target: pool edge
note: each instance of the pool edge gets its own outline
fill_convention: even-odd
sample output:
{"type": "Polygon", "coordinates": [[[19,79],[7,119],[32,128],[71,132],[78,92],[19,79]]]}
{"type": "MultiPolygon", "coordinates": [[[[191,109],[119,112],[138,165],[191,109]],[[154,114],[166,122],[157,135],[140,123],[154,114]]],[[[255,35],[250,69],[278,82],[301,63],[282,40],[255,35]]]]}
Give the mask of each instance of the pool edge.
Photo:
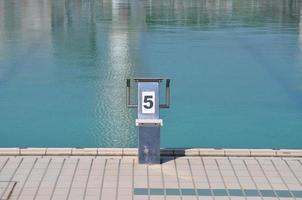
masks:
{"type": "MultiPolygon", "coordinates": [[[[180,156],[218,156],[225,157],[223,156],[233,157],[231,156],[238,157],[302,157],[302,149],[226,149],[204,148],[167,148],[169,149],[161,148],[161,156],[171,156],[175,157],[180,156]]],[[[15,148],[0,148],[0,156],[31,156],[35,155],[40,156],[57,156],[61,155],[70,156],[137,156],[137,148],[37,148],[33,147],[23,148],[15,148]]]]}

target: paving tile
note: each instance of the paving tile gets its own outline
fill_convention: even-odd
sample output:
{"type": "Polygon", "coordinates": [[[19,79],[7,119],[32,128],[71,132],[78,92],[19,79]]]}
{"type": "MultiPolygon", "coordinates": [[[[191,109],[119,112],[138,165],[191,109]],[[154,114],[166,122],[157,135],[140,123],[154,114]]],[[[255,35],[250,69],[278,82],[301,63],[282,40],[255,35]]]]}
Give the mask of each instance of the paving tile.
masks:
{"type": "Polygon", "coordinates": [[[161,179],[161,177],[154,179],[154,177],[149,177],[149,181],[148,184],[149,182],[149,187],[152,187],[150,188],[155,187],[163,187],[163,183],[161,179]]]}
{"type": "Polygon", "coordinates": [[[49,195],[38,195],[37,194],[36,199],[41,200],[50,200],[51,196],[49,195]]]}
{"type": "Polygon", "coordinates": [[[150,196],[150,200],[163,200],[166,198],[163,196],[150,196]]]}
{"type": "Polygon", "coordinates": [[[281,200],[293,200],[293,198],[289,197],[290,198],[284,197],[278,199],[281,200]]]}
{"type": "Polygon", "coordinates": [[[298,184],[287,184],[288,188],[291,190],[298,190],[302,191],[302,186],[298,184]]]}
{"type": "Polygon", "coordinates": [[[53,189],[53,187],[51,186],[49,187],[40,187],[38,191],[37,192],[38,197],[40,194],[41,196],[50,195],[52,193],[53,189]]]}
{"type": "Polygon", "coordinates": [[[180,195],[180,190],[178,189],[172,188],[174,189],[170,188],[172,189],[168,188],[166,190],[166,195],[176,195],[176,196],[180,195]]]}
{"type": "Polygon", "coordinates": [[[215,197],[205,196],[201,196],[203,197],[199,196],[198,199],[199,200],[213,200],[214,198],[215,197]]]}
{"type": "Polygon", "coordinates": [[[244,158],[206,157],[208,158],[189,157],[177,158],[176,161],[168,161],[161,165],[153,165],[151,166],[135,164],[133,169],[133,159],[125,161],[119,158],[80,156],[73,157],[59,156],[34,157],[29,156],[25,157],[4,157],[0,156],[0,169],[3,162],[7,162],[0,173],[0,181],[12,178],[18,182],[12,195],[12,199],[17,198],[21,193],[22,198],[27,199],[33,198],[37,191],[37,199],[47,199],[54,190],[53,199],[66,199],[68,194],[70,199],[74,199],[83,198],[86,193],[85,199],[99,199],[102,193],[102,199],[116,199],[116,194],[118,199],[132,199],[132,187],[134,184],[135,190],[140,189],[143,194],[138,194],[134,195],[134,199],[148,199],[149,190],[146,188],[150,187],[150,199],[179,199],[182,194],[182,199],[212,199],[212,191],[217,199],[227,199],[229,194],[231,199],[242,199],[244,194],[250,199],[259,199],[261,194],[266,199],[275,199],[279,196],[282,200],[291,199],[292,193],[297,199],[302,198],[302,186],[300,176],[302,176],[302,164],[295,159],[288,159],[284,160],[271,158],[244,158]],[[167,189],[163,190],[163,182],[167,189]],[[245,168],[245,163],[248,167],[249,171],[245,168]],[[115,191],[118,184],[118,193],[115,191]],[[242,186],[245,191],[240,191],[242,186]],[[288,187],[292,192],[288,192],[288,187]],[[164,198],[164,193],[168,194],[164,198]],[[175,166],[175,162],[177,167],[177,172],[175,166]],[[286,164],[290,164],[291,168],[286,164]],[[132,173],[134,170],[134,177],[132,173]],[[256,190],[258,187],[260,191],[256,190]],[[51,158],[52,160],[48,165],[51,158]]]}
{"type": "Polygon", "coordinates": [[[115,177],[105,177],[103,185],[103,188],[115,188],[117,185],[117,178],[115,177]]]}
{"type": "Polygon", "coordinates": [[[195,196],[196,194],[196,193],[195,189],[189,188],[191,189],[183,189],[182,187],[181,192],[181,194],[184,196],[195,196]]]}
{"type": "MultiPolygon", "coordinates": [[[[120,200],[132,200],[132,196],[127,196],[121,195],[120,197],[119,195],[117,199],[120,200]]],[[[85,200],[86,200],[86,199],[85,198],[85,200]]]]}
{"type": "Polygon", "coordinates": [[[182,199],[178,196],[166,196],[166,200],[180,200],[182,199]]]}
{"type": "Polygon", "coordinates": [[[169,182],[171,181],[165,181],[165,187],[168,188],[178,188],[179,186],[178,182],[176,181],[169,182]]]}
{"type": "Polygon", "coordinates": [[[196,188],[200,188],[209,189],[209,184],[206,182],[195,182],[195,184],[196,188]]]}
{"type": "Polygon", "coordinates": [[[256,197],[261,195],[259,191],[255,189],[244,189],[244,192],[246,196],[251,197],[256,197]]]}
{"type": "Polygon", "coordinates": [[[180,187],[183,188],[193,188],[194,186],[193,182],[191,181],[180,181],[180,187]]]}
{"type": "Polygon", "coordinates": [[[2,170],[0,174],[0,181],[6,181],[10,180],[10,179],[12,176],[15,170],[22,161],[20,158],[13,158],[9,159],[7,163],[3,169],[2,170]]]}
{"type": "Polygon", "coordinates": [[[189,161],[191,166],[193,167],[194,166],[201,167],[202,163],[201,162],[201,157],[199,156],[193,156],[191,157],[187,156],[187,157],[189,161]]]}
{"type": "Polygon", "coordinates": [[[222,178],[218,176],[216,177],[217,176],[213,177],[214,176],[208,176],[210,182],[213,183],[223,183],[223,179],[222,178]]]}
{"type": "Polygon", "coordinates": [[[213,195],[216,196],[228,196],[227,190],[225,189],[212,189],[213,195]]]}
{"type": "Polygon", "coordinates": [[[99,197],[100,196],[92,195],[87,196],[89,195],[85,196],[85,200],[98,200],[101,198],[99,197]]]}
{"type": "Polygon", "coordinates": [[[271,190],[260,190],[261,195],[264,197],[275,197],[276,196],[274,192],[271,190]]]}
{"type": "Polygon", "coordinates": [[[116,189],[103,188],[102,190],[102,194],[101,199],[107,200],[108,198],[108,200],[113,199],[115,199],[116,195],[116,189]]]}
{"type": "Polygon", "coordinates": [[[17,183],[15,182],[0,182],[1,183],[0,192],[0,198],[6,200],[4,199],[9,199],[9,198],[11,194],[12,191],[13,193],[14,187],[15,187],[17,183]]]}
{"type": "Polygon", "coordinates": [[[55,188],[54,193],[56,195],[63,195],[61,196],[66,195],[67,195],[69,190],[68,188],[55,188]]]}
{"type": "Polygon", "coordinates": [[[222,196],[215,196],[214,199],[217,200],[224,200],[228,199],[228,197],[222,196]]]}
{"type": "Polygon", "coordinates": [[[71,188],[69,192],[69,195],[77,195],[81,196],[84,195],[85,189],[85,187],[81,187],[79,188],[71,188]]]}
{"type": "Polygon", "coordinates": [[[269,182],[272,184],[282,184],[283,182],[282,178],[280,177],[268,177],[269,182]]]}
{"type": "Polygon", "coordinates": [[[245,197],[233,196],[231,196],[230,199],[233,200],[246,200],[245,197]]]}
{"type": "Polygon", "coordinates": [[[287,190],[280,190],[276,191],[277,196],[280,197],[284,197],[282,198],[287,197],[292,197],[292,194],[287,190]]]}
{"type": "Polygon", "coordinates": [[[148,200],[148,196],[144,196],[136,195],[138,196],[134,196],[134,200],[148,200]]]}
{"type": "Polygon", "coordinates": [[[134,195],[148,195],[149,193],[149,192],[148,188],[134,188],[134,192],[133,190],[134,195]]]}
{"type": "Polygon", "coordinates": [[[161,176],[161,169],[160,165],[155,168],[156,167],[149,167],[148,172],[150,177],[151,176],[161,176]]]}
{"type": "Polygon", "coordinates": [[[35,187],[31,187],[33,188],[24,188],[21,194],[21,196],[23,196],[34,195],[36,191],[37,188],[35,187]]]}
{"type": "Polygon", "coordinates": [[[120,196],[124,195],[125,196],[131,196],[133,193],[133,189],[131,188],[118,188],[118,195],[120,196]]]}
{"type": "Polygon", "coordinates": [[[243,191],[240,189],[228,189],[229,195],[232,196],[244,196],[243,191]]]}
{"type": "Polygon", "coordinates": [[[140,187],[145,188],[143,187],[148,187],[148,185],[147,178],[145,177],[141,177],[141,178],[137,180],[135,178],[134,183],[134,187],[138,187],[139,188],[140,187]]]}
{"type": "Polygon", "coordinates": [[[33,200],[34,196],[32,195],[23,195],[19,197],[19,200],[33,200]]]}
{"type": "Polygon", "coordinates": [[[197,189],[197,194],[200,196],[212,196],[212,190],[210,189],[197,189]]]}
{"type": "Polygon", "coordinates": [[[80,193],[82,194],[75,194],[71,193],[68,197],[68,200],[81,199],[83,199],[84,198],[84,194],[80,193]]]}
{"type": "Polygon", "coordinates": [[[235,189],[240,188],[240,185],[236,182],[227,182],[225,183],[226,187],[226,188],[231,189],[235,189]]]}
{"type": "Polygon", "coordinates": [[[119,172],[119,175],[122,176],[132,176],[132,169],[129,169],[125,170],[121,169],[119,172]]]}
{"type": "Polygon", "coordinates": [[[271,184],[265,183],[260,183],[262,184],[257,184],[257,187],[265,190],[271,190],[272,189],[270,185],[271,184]]]}
{"type": "Polygon", "coordinates": [[[97,188],[86,188],[86,196],[100,196],[101,188],[99,187],[95,187],[97,188]]]}
{"type": "Polygon", "coordinates": [[[211,182],[210,184],[212,188],[217,189],[224,188],[225,187],[223,182],[211,182]]]}
{"type": "Polygon", "coordinates": [[[59,195],[53,195],[53,198],[51,199],[60,200],[66,200],[66,196],[64,194],[63,196],[59,195]]]}
{"type": "Polygon", "coordinates": [[[147,170],[145,169],[134,169],[134,176],[147,176],[147,170]]]}
{"type": "Polygon", "coordinates": [[[292,191],[292,194],[295,196],[293,197],[302,198],[302,191],[292,191]]]}
{"type": "Polygon", "coordinates": [[[182,199],[185,200],[198,200],[198,197],[196,196],[182,196],[182,199]]]}
{"type": "Polygon", "coordinates": [[[119,176],[119,187],[122,188],[128,188],[132,187],[133,182],[132,181],[132,176],[119,176]]]}
{"type": "Polygon", "coordinates": [[[164,195],[165,193],[164,189],[160,188],[151,188],[149,191],[150,195],[164,195]]]}

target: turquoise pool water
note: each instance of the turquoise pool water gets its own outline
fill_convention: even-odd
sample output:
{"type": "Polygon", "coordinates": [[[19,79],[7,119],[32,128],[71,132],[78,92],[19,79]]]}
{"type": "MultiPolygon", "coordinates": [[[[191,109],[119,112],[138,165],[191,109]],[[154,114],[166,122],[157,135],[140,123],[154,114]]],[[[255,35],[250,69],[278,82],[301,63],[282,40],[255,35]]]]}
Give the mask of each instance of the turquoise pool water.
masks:
{"type": "Polygon", "coordinates": [[[135,147],[137,143],[137,132],[135,126],[136,111],[125,108],[125,79],[129,77],[169,77],[173,79],[171,87],[172,103],[171,109],[162,111],[161,115],[164,120],[161,136],[162,147],[286,148],[302,148],[302,2],[297,0],[102,0],[0,0],[0,147],[44,146],[53,147],[67,146],[86,147],[135,147]]]}

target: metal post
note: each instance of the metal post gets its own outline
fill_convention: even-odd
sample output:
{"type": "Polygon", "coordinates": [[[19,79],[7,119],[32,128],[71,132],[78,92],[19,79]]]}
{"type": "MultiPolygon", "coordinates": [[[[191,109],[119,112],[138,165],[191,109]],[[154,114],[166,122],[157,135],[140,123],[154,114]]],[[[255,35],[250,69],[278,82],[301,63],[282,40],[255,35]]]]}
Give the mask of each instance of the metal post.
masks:
{"type": "Polygon", "coordinates": [[[166,79],[166,95],[165,104],[161,105],[159,101],[160,99],[159,84],[164,79],[160,78],[152,79],[154,78],[137,78],[133,79],[138,83],[138,104],[134,105],[130,103],[130,79],[127,79],[127,106],[132,108],[137,106],[138,110],[138,119],[136,119],[136,126],[138,126],[139,132],[138,146],[139,162],[141,164],[156,164],[160,163],[160,128],[163,124],[162,119],[160,119],[160,108],[169,108],[170,104],[170,79],[166,79]]]}

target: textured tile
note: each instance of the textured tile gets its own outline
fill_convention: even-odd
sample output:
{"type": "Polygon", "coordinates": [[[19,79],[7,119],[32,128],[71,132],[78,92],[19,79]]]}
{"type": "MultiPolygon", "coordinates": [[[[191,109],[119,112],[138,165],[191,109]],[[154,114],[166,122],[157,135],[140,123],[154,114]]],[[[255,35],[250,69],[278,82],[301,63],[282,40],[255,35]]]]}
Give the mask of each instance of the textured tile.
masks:
{"type": "Polygon", "coordinates": [[[226,199],[229,195],[232,200],[242,199],[245,194],[249,199],[255,200],[263,196],[265,200],[281,198],[284,200],[294,198],[302,198],[302,187],[300,182],[302,174],[302,164],[295,158],[287,158],[286,162],[290,164],[290,169],[283,159],[277,158],[253,158],[241,157],[229,159],[225,157],[184,157],[168,161],[160,165],[140,165],[134,162],[133,158],[124,160],[115,156],[98,156],[94,157],[88,156],[20,156],[14,157],[0,156],[0,185],[0,189],[5,187],[4,180],[14,180],[18,182],[12,195],[12,199],[20,196],[25,199],[30,199],[37,194],[38,199],[48,199],[54,190],[53,199],[65,199],[69,194],[69,199],[76,199],[83,198],[86,193],[85,199],[100,199],[101,194],[103,199],[132,199],[132,192],[134,192],[134,199],[147,199],[150,193],[150,199],[180,199],[181,195],[183,199],[213,199],[212,194],[217,199],[226,199]],[[7,162],[3,168],[1,166],[3,162],[7,162]]]}

